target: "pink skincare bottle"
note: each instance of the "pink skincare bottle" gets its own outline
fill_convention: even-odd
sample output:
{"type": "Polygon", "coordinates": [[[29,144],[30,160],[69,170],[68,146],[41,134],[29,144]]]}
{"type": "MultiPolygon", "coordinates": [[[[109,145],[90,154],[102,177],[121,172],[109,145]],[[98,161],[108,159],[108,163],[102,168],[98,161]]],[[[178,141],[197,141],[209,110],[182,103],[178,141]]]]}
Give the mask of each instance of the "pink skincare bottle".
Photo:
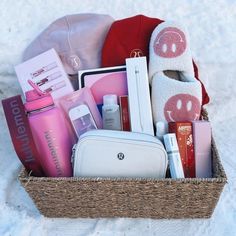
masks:
{"type": "Polygon", "coordinates": [[[28,118],[32,132],[35,143],[40,155],[40,163],[47,177],[68,177],[72,176],[71,153],[72,149],[72,145],[70,137],[63,117],[61,112],[59,108],[55,107],[53,100],[50,94],[42,92],[32,81],[28,81],[34,89],[30,91],[26,92],[26,98],[25,109],[28,114],[28,118]]]}

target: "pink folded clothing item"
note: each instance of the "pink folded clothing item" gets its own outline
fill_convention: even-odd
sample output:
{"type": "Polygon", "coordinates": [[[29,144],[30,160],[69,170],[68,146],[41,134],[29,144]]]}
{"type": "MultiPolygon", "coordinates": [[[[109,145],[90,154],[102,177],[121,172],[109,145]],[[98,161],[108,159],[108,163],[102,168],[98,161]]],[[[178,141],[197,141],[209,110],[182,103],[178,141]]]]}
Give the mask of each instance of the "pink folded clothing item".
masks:
{"type": "Polygon", "coordinates": [[[150,85],[151,83],[152,98],[151,96],[154,122],[157,136],[161,138],[167,131],[168,122],[189,121],[198,120],[200,116],[202,101],[202,95],[201,84],[194,76],[194,72],[187,30],[181,25],[177,23],[165,22],[157,26],[153,32],[151,37],[150,46],[149,75],[150,85]]]}
{"type": "Polygon", "coordinates": [[[56,20],[45,29],[26,49],[23,56],[24,61],[36,56],[52,48],[56,50],[60,57],[67,73],[71,75],[77,74],[78,70],[94,68],[97,68],[101,66],[101,51],[107,33],[114,20],[109,15],[93,14],[75,14],[73,15],[68,15],[56,20]]]}

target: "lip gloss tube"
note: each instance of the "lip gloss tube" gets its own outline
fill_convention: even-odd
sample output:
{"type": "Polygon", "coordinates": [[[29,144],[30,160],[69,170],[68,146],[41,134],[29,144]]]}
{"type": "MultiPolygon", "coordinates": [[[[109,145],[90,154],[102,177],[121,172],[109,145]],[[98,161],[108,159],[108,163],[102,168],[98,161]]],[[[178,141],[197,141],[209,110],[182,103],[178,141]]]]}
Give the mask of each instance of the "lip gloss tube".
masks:
{"type": "Polygon", "coordinates": [[[53,85],[45,90],[44,92],[46,92],[46,93],[54,91],[59,89],[65,86],[66,86],[66,85],[65,81],[63,81],[58,83],[54,85],[53,85]]]}
{"type": "Polygon", "coordinates": [[[32,73],[31,72],[31,77],[34,78],[44,73],[53,69],[57,67],[57,66],[56,62],[54,62],[50,64],[41,68],[38,70],[32,73]]]}
{"type": "Polygon", "coordinates": [[[62,76],[61,72],[59,71],[57,72],[56,72],[42,79],[36,83],[38,86],[41,86],[48,82],[49,82],[58,78],[62,76]]]}

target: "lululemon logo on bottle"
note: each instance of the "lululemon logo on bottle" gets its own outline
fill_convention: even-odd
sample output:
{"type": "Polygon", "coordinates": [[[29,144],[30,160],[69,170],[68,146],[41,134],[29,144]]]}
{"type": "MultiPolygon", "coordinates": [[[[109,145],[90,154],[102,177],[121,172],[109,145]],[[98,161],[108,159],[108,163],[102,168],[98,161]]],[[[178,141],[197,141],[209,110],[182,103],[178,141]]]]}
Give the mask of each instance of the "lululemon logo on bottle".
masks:
{"type": "Polygon", "coordinates": [[[141,49],[133,49],[130,54],[131,59],[132,58],[137,57],[142,57],[143,55],[143,53],[141,49]]]}
{"type": "Polygon", "coordinates": [[[125,156],[124,154],[120,152],[120,153],[117,154],[117,156],[119,160],[123,160],[125,156]]]}

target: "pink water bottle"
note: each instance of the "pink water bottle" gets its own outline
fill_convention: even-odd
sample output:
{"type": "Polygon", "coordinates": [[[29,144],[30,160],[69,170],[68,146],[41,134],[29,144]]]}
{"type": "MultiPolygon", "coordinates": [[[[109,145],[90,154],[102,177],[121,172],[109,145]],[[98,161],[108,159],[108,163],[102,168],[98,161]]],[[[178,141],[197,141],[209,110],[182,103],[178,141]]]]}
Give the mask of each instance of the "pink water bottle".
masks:
{"type": "Polygon", "coordinates": [[[40,155],[40,163],[47,177],[68,177],[72,176],[71,154],[72,146],[71,140],[64,120],[61,112],[59,108],[55,107],[53,100],[50,94],[42,92],[32,81],[29,81],[30,85],[35,89],[30,91],[26,92],[26,98],[25,109],[28,114],[28,118],[32,132],[35,143],[40,155]]]}

